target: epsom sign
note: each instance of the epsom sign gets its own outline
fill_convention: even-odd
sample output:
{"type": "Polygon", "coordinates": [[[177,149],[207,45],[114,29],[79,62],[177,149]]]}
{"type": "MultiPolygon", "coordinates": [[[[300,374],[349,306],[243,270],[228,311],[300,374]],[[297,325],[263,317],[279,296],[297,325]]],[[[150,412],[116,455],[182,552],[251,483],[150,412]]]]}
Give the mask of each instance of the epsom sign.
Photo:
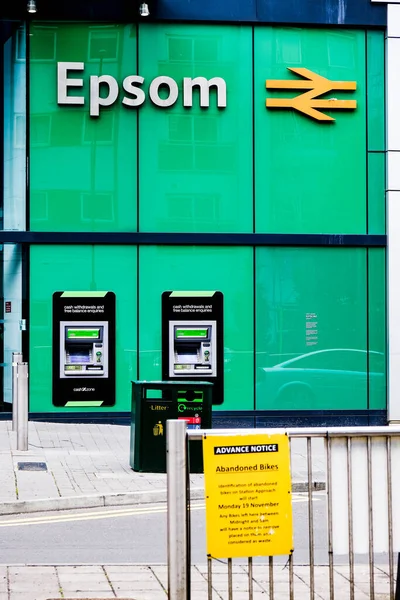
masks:
{"type": "MultiPolygon", "coordinates": [[[[216,104],[218,108],[225,108],[227,104],[226,81],[220,77],[214,77],[210,79],[203,77],[188,78],[184,76],[182,84],[183,106],[189,108],[193,106],[193,90],[198,89],[200,107],[207,108],[210,104],[210,88],[216,88],[216,104]]],[[[118,99],[120,94],[120,86],[115,78],[110,75],[104,75],[96,76],[92,75],[89,79],[89,113],[91,117],[98,117],[100,113],[100,107],[112,106],[118,99]]],[[[84,62],[57,62],[57,105],[85,105],[85,97],[77,95],[69,95],[69,88],[84,88],[84,82],[82,78],[70,77],[70,72],[83,72],[85,67],[84,62]]],[[[172,78],[168,76],[159,76],[150,81],[148,88],[148,96],[153,104],[162,108],[168,108],[177,102],[179,94],[178,83],[172,78]],[[161,88],[165,91],[160,94],[161,88]]],[[[146,93],[142,86],[145,84],[145,79],[139,75],[131,75],[124,78],[122,82],[122,87],[124,94],[121,101],[124,106],[137,108],[144,104],[146,97],[146,93]]]]}

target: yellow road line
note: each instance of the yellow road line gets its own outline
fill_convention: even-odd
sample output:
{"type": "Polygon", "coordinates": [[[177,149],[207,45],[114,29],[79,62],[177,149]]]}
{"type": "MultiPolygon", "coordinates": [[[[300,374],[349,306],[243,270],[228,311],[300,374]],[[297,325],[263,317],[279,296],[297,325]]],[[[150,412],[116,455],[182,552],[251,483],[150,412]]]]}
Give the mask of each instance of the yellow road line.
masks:
{"type": "MultiPolygon", "coordinates": [[[[20,526],[25,525],[31,525],[47,523],[54,523],[76,521],[115,518],[127,516],[142,515],[147,515],[161,513],[165,513],[168,509],[165,507],[149,507],[147,508],[138,508],[113,511],[107,511],[97,512],[93,514],[79,513],[72,515],[54,515],[21,519],[16,519],[0,521],[0,527],[20,526]]],[[[204,504],[197,505],[191,505],[191,510],[198,510],[206,508],[204,504]]]]}
{"type": "MultiPolygon", "coordinates": [[[[91,514],[87,513],[65,514],[47,515],[39,517],[32,517],[17,519],[6,519],[0,522],[0,527],[25,526],[29,525],[59,523],[89,520],[93,520],[124,517],[130,516],[143,515],[159,514],[167,512],[167,505],[161,506],[154,506],[130,508],[114,510],[107,510],[95,512],[91,514]]],[[[293,494],[292,499],[292,503],[307,502],[309,498],[305,495],[293,494]]],[[[192,503],[190,507],[191,510],[201,510],[205,508],[205,503],[200,503],[196,504],[192,503]]],[[[314,494],[314,501],[319,500],[314,494]]]]}

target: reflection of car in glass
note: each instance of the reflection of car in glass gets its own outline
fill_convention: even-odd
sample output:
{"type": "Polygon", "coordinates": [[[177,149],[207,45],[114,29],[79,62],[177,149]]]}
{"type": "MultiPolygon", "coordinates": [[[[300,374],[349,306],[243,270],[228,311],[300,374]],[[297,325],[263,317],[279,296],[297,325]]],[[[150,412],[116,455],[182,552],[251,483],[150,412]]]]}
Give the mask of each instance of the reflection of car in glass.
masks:
{"type": "Polygon", "coordinates": [[[280,408],[307,409],[315,407],[322,408],[335,406],[339,403],[342,407],[347,403],[354,406],[360,402],[366,402],[367,382],[367,357],[369,361],[369,369],[370,383],[373,379],[384,388],[386,383],[385,372],[385,358],[383,353],[378,352],[353,349],[328,349],[308,353],[288,360],[272,367],[263,368],[264,375],[259,382],[257,396],[257,409],[274,408],[280,408]]]}

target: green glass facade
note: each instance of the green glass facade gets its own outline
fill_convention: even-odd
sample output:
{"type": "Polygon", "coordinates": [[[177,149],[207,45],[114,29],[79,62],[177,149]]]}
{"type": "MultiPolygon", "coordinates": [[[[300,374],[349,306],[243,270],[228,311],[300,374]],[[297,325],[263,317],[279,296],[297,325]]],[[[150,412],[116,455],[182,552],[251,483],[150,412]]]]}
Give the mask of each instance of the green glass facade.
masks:
{"type": "Polygon", "coordinates": [[[29,306],[30,399],[32,412],[55,412],[51,397],[52,293],[61,290],[111,290],[117,295],[117,413],[130,409],[130,380],[135,379],[158,380],[161,376],[161,294],[167,290],[218,290],[224,293],[225,401],[214,412],[363,411],[386,409],[385,249],[362,244],[345,247],[329,243],[329,236],[385,235],[384,74],[384,33],[376,31],[237,25],[44,23],[30,25],[30,175],[29,228],[34,232],[113,233],[113,243],[36,245],[30,249],[29,306]],[[356,92],[334,92],[339,98],[357,100],[357,110],[329,112],[336,122],[323,124],[292,110],[266,109],[266,97],[292,97],[301,92],[265,90],[265,79],[300,79],[287,68],[305,67],[331,80],[357,82],[356,92]],[[218,109],[215,90],[210,91],[210,107],[200,108],[198,92],[193,93],[193,107],[183,107],[183,77],[223,77],[227,90],[227,107],[218,109]],[[84,71],[69,76],[83,78],[84,86],[69,93],[85,97],[85,106],[57,105],[57,62],[84,62],[84,71]],[[118,99],[112,106],[101,108],[98,119],[89,116],[89,76],[112,75],[121,87],[118,99]],[[178,101],[168,109],[157,106],[149,99],[149,84],[158,76],[172,77],[178,84],[178,101]],[[124,77],[140,74],[147,100],[138,109],[122,105],[124,77]],[[172,234],[167,244],[118,244],[118,235],[129,232],[172,234]],[[212,234],[278,234],[274,244],[256,237],[213,244],[212,234]],[[184,243],[173,234],[210,234],[210,240],[197,245],[195,236],[184,243]],[[309,234],[326,234],[325,241],[307,241],[309,234]]]}

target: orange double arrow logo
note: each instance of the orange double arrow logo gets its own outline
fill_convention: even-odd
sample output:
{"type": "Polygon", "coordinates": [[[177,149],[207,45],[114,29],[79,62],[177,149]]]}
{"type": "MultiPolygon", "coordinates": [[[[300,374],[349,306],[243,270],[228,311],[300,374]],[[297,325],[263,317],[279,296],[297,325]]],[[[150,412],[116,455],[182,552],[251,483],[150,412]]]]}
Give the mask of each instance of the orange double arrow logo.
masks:
{"type": "Polygon", "coordinates": [[[276,99],[268,98],[266,101],[267,108],[291,108],[319,121],[334,121],[334,119],[318,109],[323,109],[328,110],[337,109],[354,110],[357,106],[356,100],[339,100],[335,98],[329,99],[316,99],[320,96],[334,90],[356,90],[356,82],[352,81],[331,81],[324,77],[317,74],[306,68],[289,68],[289,70],[304,78],[303,80],[266,80],[266,89],[299,89],[310,90],[290,99],[276,99]]]}

